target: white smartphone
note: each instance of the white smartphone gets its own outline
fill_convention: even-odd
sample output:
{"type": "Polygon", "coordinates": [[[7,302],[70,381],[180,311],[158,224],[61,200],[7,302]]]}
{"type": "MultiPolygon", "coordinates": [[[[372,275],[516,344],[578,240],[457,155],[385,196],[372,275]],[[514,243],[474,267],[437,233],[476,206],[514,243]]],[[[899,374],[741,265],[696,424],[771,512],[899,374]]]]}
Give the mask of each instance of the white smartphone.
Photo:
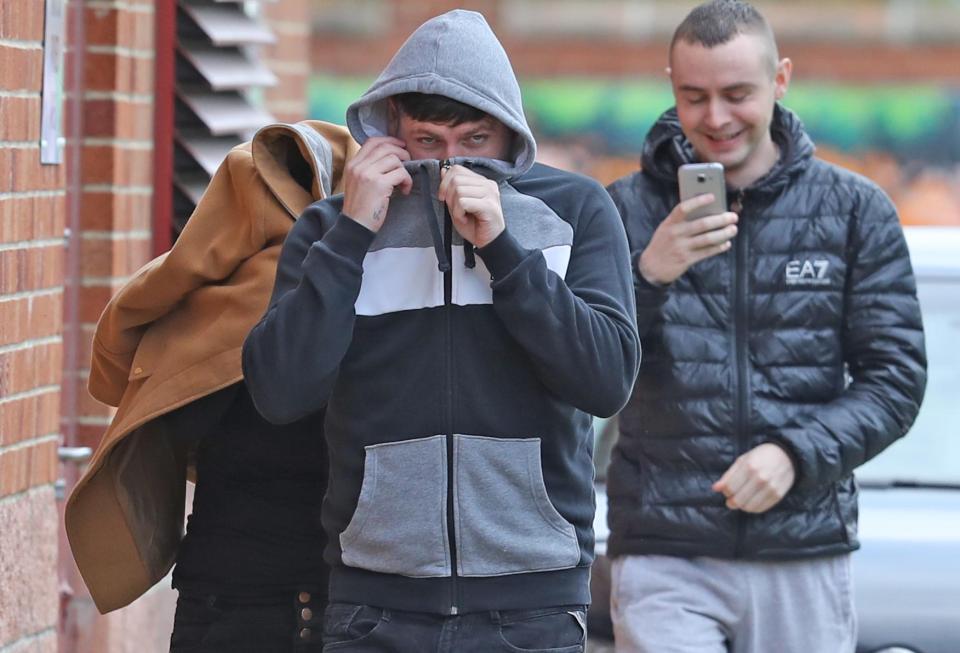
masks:
{"type": "Polygon", "coordinates": [[[678,177],[680,200],[684,201],[702,195],[712,193],[715,199],[709,204],[694,210],[686,218],[691,220],[727,212],[726,189],[723,164],[717,163],[696,163],[681,165],[678,170],[678,177]]]}

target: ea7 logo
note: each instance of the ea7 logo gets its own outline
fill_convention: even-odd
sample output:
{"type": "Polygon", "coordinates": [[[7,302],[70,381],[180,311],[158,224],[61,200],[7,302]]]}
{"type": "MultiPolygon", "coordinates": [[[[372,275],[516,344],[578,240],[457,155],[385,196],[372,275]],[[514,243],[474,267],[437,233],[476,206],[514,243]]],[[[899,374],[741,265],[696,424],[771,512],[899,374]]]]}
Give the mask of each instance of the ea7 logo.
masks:
{"type": "Polygon", "coordinates": [[[830,285],[830,280],[826,277],[830,266],[829,261],[822,259],[818,259],[812,260],[808,259],[802,260],[797,259],[788,261],[785,272],[785,281],[787,285],[830,285]]]}

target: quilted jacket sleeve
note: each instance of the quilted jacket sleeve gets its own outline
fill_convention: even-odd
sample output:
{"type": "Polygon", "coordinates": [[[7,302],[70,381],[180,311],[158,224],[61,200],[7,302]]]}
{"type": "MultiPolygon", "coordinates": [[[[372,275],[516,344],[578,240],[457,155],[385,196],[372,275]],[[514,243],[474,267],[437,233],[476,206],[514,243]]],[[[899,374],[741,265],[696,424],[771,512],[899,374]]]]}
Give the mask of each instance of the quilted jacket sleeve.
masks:
{"type": "Polygon", "coordinates": [[[638,269],[639,258],[649,243],[657,226],[666,217],[670,210],[659,205],[658,194],[651,191],[643,192],[641,173],[636,173],[612,183],[607,189],[624,223],[630,249],[630,256],[637,314],[637,327],[641,338],[647,336],[654,321],[659,318],[662,307],[668,298],[669,286],[653,286],[640,275],[638,269]],[[656,202],[658,206],[650,206],[649,202],[656,202]]]}

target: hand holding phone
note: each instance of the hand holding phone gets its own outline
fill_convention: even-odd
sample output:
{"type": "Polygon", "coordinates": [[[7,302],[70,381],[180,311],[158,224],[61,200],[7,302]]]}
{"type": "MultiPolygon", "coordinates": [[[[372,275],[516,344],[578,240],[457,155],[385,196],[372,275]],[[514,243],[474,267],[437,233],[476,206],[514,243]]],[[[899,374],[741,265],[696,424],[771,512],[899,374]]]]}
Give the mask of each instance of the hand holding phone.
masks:
{"type": "Polygon", "coordinates": [[[667,285],[682,275],[693,265],[702,260],[727,251],[731,246],[731,239],[736,236],[738,216],[726,210],[726,197],[723,169],[720,164],[689,164],[677,170],[681,193],[681,201],[656,229],[649,243],[637,261],[638,273],[652,285],[667,285]]]}
{"type": "Polygon", "coordinates": [[[678,179],[681,202],[701,195],[712,194],[714,199],[708,204],[697,208],[687,214],[687,220],[693,220],[707,216],[720,214],[727,211],[726,194],[726,188],[723,165],[719,163],[696,163],[682,165],[678,170],[678,179]]]}

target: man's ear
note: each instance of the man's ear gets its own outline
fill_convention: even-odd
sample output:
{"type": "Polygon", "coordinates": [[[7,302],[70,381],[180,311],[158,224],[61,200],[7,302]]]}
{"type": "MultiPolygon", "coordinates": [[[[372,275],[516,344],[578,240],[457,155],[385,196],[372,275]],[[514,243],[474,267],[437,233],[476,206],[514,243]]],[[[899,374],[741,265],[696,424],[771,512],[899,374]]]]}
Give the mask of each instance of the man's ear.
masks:
{"type": "Polygon", "coordinates": [[[783,58],[778,62],[775,77],[775,99],[779,101],[785,96],[788,89],[792,73],[792,61],[788,58],[783,58]]]}

